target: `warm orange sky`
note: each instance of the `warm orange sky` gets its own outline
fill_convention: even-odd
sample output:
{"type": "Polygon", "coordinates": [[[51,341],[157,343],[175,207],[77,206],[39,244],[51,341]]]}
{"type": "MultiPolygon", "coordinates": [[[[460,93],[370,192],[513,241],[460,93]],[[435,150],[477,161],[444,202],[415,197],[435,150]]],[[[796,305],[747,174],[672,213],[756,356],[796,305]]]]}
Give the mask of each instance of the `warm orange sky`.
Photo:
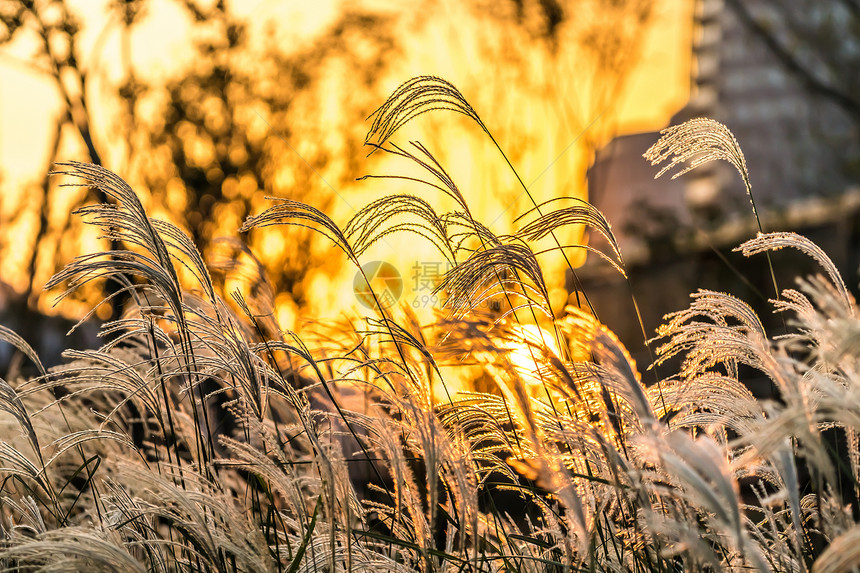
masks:
{"type": "MultiPolygon", "coordinates": [[[[668,118],[684,104],[688,95],[692,6],[692,0],[656,0],[654,18],[646,40],[640,63],[628,82],[622,99],[619,128],[621,132],[651,130],[665,126],[668,118]]],[[[29,52],[28,46],[20,43],[4,49],[5,55],[0,58],[0,170],[10,179],[41,177],[46,155],[45,146],[53,118],[59,109],[58,97],[50,79],[28,70],[22,61],[29,52]]],[[[150,4],[150,18],[138,27],[132,46],[135,61],[139,66],[154,70],[154,76],[166,74],[190,57],[184,41],[185,20],[180,10],[165,0],[156,0],[150,4]]],[[[289,23],[295,37],[310,36],[335,15],[337,2],[330,0],[310,3],[280,2],[272,0],[252,0],[235,4],[236,8],[261,24],[270,18],[289,23]]],[[[101,57],[116,73],[117,27],[106,37],[98,37],[106,22],[103,14],[104,0],[70,0],[70,4],[82,17],[88,31],[84,43],[87,50],[101,41],[101,57]]],[[[440,67],[438,62],[426,62],[431,67],[440,67]]],[[[425,55],[418,54],[415,59],[420,63],[425,55]]],[[[445,23],[456,27],[456,21],[445,23]]]]}
{"type": "MultiPolygon", "coordinates": [[[[583,196],[587,157],[579,144],[583,127],[595,118],[565,115],[565,108],[579,109],[580,115],[589,113],[578,62],[561,59],[561,66],[531,72],[556,93],[537,103],[526,94],[517,96],[517,86],[487,83],[496,76],[498,63],[483,61],[480,36],[461,24],[468,15],[456,0],[443,0],[422,34],[405,40],[403,54],[389,72],[389,89],[412,76],[429,74],[444,77],[460,88],[492,131],[498,130],[503,148],[510,150],[522,141],[530,142],[515,161],[517,169],[539,201],[558,195],[583,196]],[[498,106],[502,92],[509,107],[498,106]]],[[[664,128],[672,114],[685,104],[689,94],[692,0],[655,0],[654,17],[646,33],[638,63],[618,97],[614,133],[664,128]]],[[[28,70],[23,63],[30,49],[25,40],[5,49],[0,59],[0,166],[9,190],[24,181],[39,181],[43,175],[47,155],[46,142],[61,104],[51,79],[28,70]]],[[[528,206],[520,201],[511,206],[503,193],[516,193],[516,182],[493,149],[468,126],[444,123],[445,143],[429,140],[430,147],[479,210],[479,217],[498,232],[528,206]]],[[[193,51],[188,48],[186,15],[168,0],[152,0],[148,18],[136,25],[130,48],[135,68],[155,82],[190,63],[193,51]]],[[[263,0],[234,4],[258,30],[273,21],[281,25],[284,45],[296,44],[336,19],[339,2],[332,0],[310,3],[263,0]]],[[[89,62],[96,57],[101,74],[90,78],[90,107],[121,76],[118,26],[105,27],[104,7],[107,0],[68,1],[86,26],[81,46],[89,62]]],[[[313,315],[353,303],[351,290],[333,286],[348,282],[354,270],[345,269],[343,276],[332,279],[319,275],[314,290],[335,293],[309,311],[313,315]]],[[[336,202],[332,218],[343,223],[353,210],[384,190],[384,185],[360,183],[339,191],[346,200],[336,202]]],[[[432,251],[422,246],[395,254],[382,244],[367,256],[393,261],[404,274],[416,261],[433,258],[432,251]]],[[[94,128],[95,141],[108,151],[121,135],[96,116],[94,128]]],[[[369,173],[402,173],[402,163],[368,163],[369,173]]],[[[547,264],[547,282],[558,291],[563,285],[563,271],[547,264]]],[[[23,205],[19,198],[8,194],[0,199],[0,213],[23,205]]],[[[345,80],[333,77],[334,87],[345,80]]]]}
{"type": "Polygon", "coordinates": [[[640,64],[631,77],[625,95],[621,112],[621,131],[628,132],[646,131],[665,128],[671,116],[685,104],[689,96],[692,49],[693,0],[660,0],[656,5],[655,16],[646,40],[640,64]]]}

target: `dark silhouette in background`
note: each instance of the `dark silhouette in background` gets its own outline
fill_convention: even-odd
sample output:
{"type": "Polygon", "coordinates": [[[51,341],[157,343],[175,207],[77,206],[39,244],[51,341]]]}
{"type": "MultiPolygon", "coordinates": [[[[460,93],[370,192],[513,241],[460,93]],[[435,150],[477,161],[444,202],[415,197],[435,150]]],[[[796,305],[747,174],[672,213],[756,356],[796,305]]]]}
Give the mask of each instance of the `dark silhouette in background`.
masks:
{"type": "MultiPolygon", "coordinates": [[[[214,3],[175,0],[191,22],[188,33],[194,56],[191,65],[160,83],[149,79],[133,66],[131,33],[150,15],[151,4],[144,0],[111,1],[107,21],[93,46],[82,44],[84,23],[65,0],[17,1],[0,4],[0,49],[22,37],[38,38],[29,60],[15,62],[52,79],[64,104],[54,124],[45,172],[58,160],[81,159],[108,167],[170,212],[175,222],[184,228],[206,256],[218,235],[234,236],[245,217],[266,207],[262,197],[272,195],[307,201],[325,212],[336,199],[334,191],[369,170],[363,145],[366,118],[385,97],[395,79],[386,74],[404,56],[404,41],[434,15],[444,18],[449,8],[445,3],[426,3],[385,12],[349,4],[317,34],[299,43],[285,43],[274,26],[262,36],[249,37],[249,23],[222,0],[214,3]],[[119,33],[120,80],[111,80],[102,46],[113,32],[119,33]],[[66,157],[69,142],[83,150],[79,157],[66,157]],[[103,80],[94,90],[93,77],[103,80]],[[325,108],[337,108],[337,118],[325,108]]],[[[538,96],[566,100],[570,94],[549,94],[545,81],[532,76],[535,53],[548,60],[576,49],[578,62],[590,61],[574,70],[591,89],[591,108],[561,105],[560,120],[574,134],[585,129],[584,142],[592,150],[606,132],[588,123],[600,115],[608,127],[623,84],[637,56],[643,30],[651,15],[652,0],[624,0],[605,5],[557,0],[486,2],[475,0],[467,6],[474,22],[453,23],[468,35],[477,30],[488,36],[526,38],[526,42],[500,41],[487,49],[485,66],[495,66],[504,78],[513,78],[538,96]]],[[[50,197],[61,181],[48,176],[26,191],[28,208],[38,205],[40,215],[29,246],[28,291],[20,297],[10,288],[2,322],[22,325],[21,334],[37,346],[41,329],[51,328],[36,309],[44,281],[75,255],[65,238],[79,234],[81,222],[69,213],[63,222],[50,221],[50,197]]],[[[333,273],[338,267],[337,259],[314,254],[312,233],[295,230],[274,250],[260,230],[243,239],[260,258],[277,293],[287,293],[298,309],[305,305],[308,268],[333,273]]],[[[95,284],[74,294],[88,308],[117,287],[95,284]]],[[[514,125],[500,127],[516,160],[519,142],[514,125]]],[[[78,195],[76,206],[105,199],[92,192],[78,195]]],[[[111,315],[117,317],[125,301],[115,297],[111,315]]],[[[23,247],[20,242],[1,246],[0,250],[23,247]]],[[[4,223],[10,224],[25,214],[23,210],[4,223]]],[[[0,66],[8,55],[0,53],[0,66]]]]}

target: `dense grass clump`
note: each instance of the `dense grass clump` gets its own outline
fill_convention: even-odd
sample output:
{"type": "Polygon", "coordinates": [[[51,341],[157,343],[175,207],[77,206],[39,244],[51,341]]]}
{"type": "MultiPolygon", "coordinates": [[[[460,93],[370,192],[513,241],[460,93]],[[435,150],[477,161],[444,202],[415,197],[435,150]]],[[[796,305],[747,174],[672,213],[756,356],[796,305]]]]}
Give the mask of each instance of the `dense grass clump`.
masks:
{"type": "MultiPolygon", "coordinates": [[[[791,328],[789,335],[769,336],[750,306],[726,293],[698,291],[687,309],[669,316],[658,332],[655,364],[681,356],[681,371],[647,387],[619,339],[582,306],[553,310],[533,244],[565,225],[588,224],[608,241],[601,256],[624,274],[624,262],[604,216],[582,200],[533,206],[518,231],[501,237],[474,219],[463,194],[429,151],[418,143],[407,149],[389,143],[398,128],[418,114],[437,108],[459,111],[492,135],[455,87],[436,78],[415,78],[378,109],[368,141],[376,149],[422,165],[429,177],[422,181],[453,198],[457,210],[440,214],[424,198],[400,194],[369,204],[342,228],[314,207],[285,199],[245,223],[245,229],[278,224],[310,226],[329,238],[359,270],[362,252],[388,233],[411,232],[431,241],[454,266],[440,287],[449,312],[427,327],[405,309],[380,309],[363,323],[303,338],[278,328],[264,274],[253,264],[242,270],[252,288],[223,294],[213,276],[237,272],[235,259],[223,256],[206,264],[188,237],[166,222],[149,219],[132,189],[114,174],[95,166],[69,162],[58,169],[68,184],[95,187],[116,203],[86,207],[80,213],[124,249],[79,257],[50,282],[70,289],[103,277],[120,281],[129,300],[124,316],[102,326],[107,342],[97,350],[67,352],[65,365],[47,372],[23,339],[0,327],[0,337],[22,350],[42,373],[33,379],[0,381],[0,569],[12,571],[523,571],[844,570],[860,563],[860,351],[860,326],[855,303],[829,258],[808,240],[790,233],[761,234],[739,247],[746,256],[785,247],[799,248],[821,263],[826,276],[807,278],[773,302],[791,328]],[[779,399],[758,402],[738,377],[741,365],[755,369],[770,378],[779,399]],[[443,372],[454,363],[474,374],[484,392],[450,393],[443,372]]],[[[656,162],[727,158],[748,182],[742,153],[726,129],[713,121],[672,128],[649,156],[656,162]]]]}

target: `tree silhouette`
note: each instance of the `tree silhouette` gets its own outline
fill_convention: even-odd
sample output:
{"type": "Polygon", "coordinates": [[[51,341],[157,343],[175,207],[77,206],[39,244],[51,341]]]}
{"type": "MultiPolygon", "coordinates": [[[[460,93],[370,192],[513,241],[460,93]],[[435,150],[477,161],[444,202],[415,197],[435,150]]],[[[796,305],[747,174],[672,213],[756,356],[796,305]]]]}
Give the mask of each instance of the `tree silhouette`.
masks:
{"type": "MultiPolygon", "coordinates": [[[[118,0],[109,4],[108,26],[118,26],[122,79],[100,87],[112,97],[111,107],[95,109],[90,79],[106,63],[92,50],[85,55],[80,42],[82,25],[65,0],[15,1],[0,3],[0,47],[27,33],[40,38],[39,48],[25,64],[54,80],[64,105],[49,143],[51,164],[56,160],[71,127],[86,153],[85,159],[112,169],[145,192],[188,232],[205,254],[216,236],[235,234],[245,216],[264,208],[266,194],[302,200],[311,196],[316,207],[326,210],[335,199],[335,191],[367,170],[363,145],[366,118],[391,88],[392,77],[385,75],[406,49],[402,43],[434,15],[444,17],[446,6],[434,2],[384,11],[346,7],[322,30],[300,43],[284,43],[275,27],[252,36],[249,22],[221,1],[211,3],[175,0],[191,21],[188,34],[194,56],[191,65],[160,84],[133,67],[130,36],[153,8],[146,0],[118,0]],[[93,123],[101,124],[96,133],[110,132],[117,141],[100,141],[94,136],[93,123]]],[[[529,86],[533,55],[554,59],[575,44],[578,57],[593,59],[593,73],[587,84],[599,93],[591,107],[609,108],[633,60],[641,33],[650,13],[651,0],[619,0],[608,5],[580,0],[511,0],[500,5],[471,0],[472,22],[456,22],[467,33],[502,34],[511,29],[525,31],[526,41],[489,55],[499,60],[480,65],[516,66],[520,81],[529,86]]],[[[260,230],[249,236],[249,245],[260,257],[277,290],[288,294],[299,307],[306,301],[303,281],[310,267],[334,270],[336,262],[313,255],[311,234],[292,233],[273,248],[272,235],[260,230]]],[[[57,182],[45,176],[40,195],[31,199],[41,212],[29,267],[31,304],[42,286],[36,274],[37,260],[44,256],[56,270],[62,263],[49,246],[60,243],[71,221],[49,230],[48,193],[57,182]]],[[[579,118],[563,104],[559,112],[572,130],[583,130],[592,112],[582,111],[579,118]]],[[[505,134],[504,126],[498,132],[508,136],[516,158],[516,133],[505,134]]],[[[105,198],[92,195],[80,197],[79,204],[105,198]]],[[[539,84],[535,92],[545,98],[549,87],[539,84]]]]}
{"type": "MultiPolygon", "coordinates": [[[[364,155],[359,148],[363,121],[376,104],[372,94],[380,93],[379,79],[397,44],[387,17],[347,11],[316,40],[296,52],[286,53],[275,46],[273,35],[262,52],[250,46],[246,25],[221,7],[198,16],[207,27],[222,30],[223,34],[206,34],[197,46],[198,60],[189,73],[166,84],[166,103],[155,128],[144,125],[149,145],[142,150],[145,168],[140,171],[147,186],[152,190],[172,188],[185,197],[185,224],[196,244],[205,248],[219,235],[234,233],[247,216],[260,207],[259,199],[262,194],[302,199],[313,195],[316,207],[328,209],[334,197],[333,191],[362,173],[358,159],[364,155]],[[354,137],[339,136],[346,146],[336,159],[343,163],[332,181],[319,174],[333,161],[331,150],[314,143],[328,135],[300,116],[319,112],[314,101],[302,101],[302,94],[318,93],[328,64],[337,58],[360,79],[361,92],[369,95],[343,94],[339,102],[342,129],[354,137]],[[292,180],[288,188],[275,182],[288,169],[292,180]],[[160,165],[152,165],[151,157],[165,158],[160,165]]],[[[311,232],[289,235],[294,244],[278,253],[266,253],[267,271],[279,292],[289,292],[299,306],[306,300],[300,283],[309,268],[322,266],[324,261],[312,260],[311,232]]]]}

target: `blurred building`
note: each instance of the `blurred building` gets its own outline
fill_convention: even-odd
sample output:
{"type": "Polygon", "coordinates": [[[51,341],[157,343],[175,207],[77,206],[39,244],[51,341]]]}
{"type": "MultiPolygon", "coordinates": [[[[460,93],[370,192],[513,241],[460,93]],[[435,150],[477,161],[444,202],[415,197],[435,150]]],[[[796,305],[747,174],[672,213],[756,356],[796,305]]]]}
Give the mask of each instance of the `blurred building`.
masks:
{"type": "MultiPolygon", "coordinates": [[[[672,118],[671,125],[696,117],[709,117],[725,123],[735,135],[745,155],[756,200],[766,230],[794,230],[815,239],[832,256],[850,285],[856,284],[858,235],[857,226],[860,198],[849,168],[858,158],[857,124],[835,104],[811,94],[794,74],[787,71],[761,38],[752,32],[723,0],[698,0],[695,12],[691,101],[672,118]]],[[[744,261],[730,250],[757,232],[743,183],[730,164],[715,161],[676,179],[652,179],[657,172],[641,156],[660,137],[657,132],[619,136],[599,152],[589,176],[589,199],[609,220],[627,264],[649,337],[665,313],[687,306],[689,293],[705,287],[761,298],[761,293],[773,297],[769,276],[759,276],[764,260],[744,261]]],[[[618,297],[631,299],[626,281],[614,276],[595,256],[577,273],[601,320],[616,330],[632,349],[642,348],[642,334],[634,313],[618,304],[618,297]]],[[[795,260],[779,287],[793,287],[796,273],[815,269],[795,260]]],[[[747,9],[758,14],[768,8],[763,1],[745,0],[747,9]]]]}

